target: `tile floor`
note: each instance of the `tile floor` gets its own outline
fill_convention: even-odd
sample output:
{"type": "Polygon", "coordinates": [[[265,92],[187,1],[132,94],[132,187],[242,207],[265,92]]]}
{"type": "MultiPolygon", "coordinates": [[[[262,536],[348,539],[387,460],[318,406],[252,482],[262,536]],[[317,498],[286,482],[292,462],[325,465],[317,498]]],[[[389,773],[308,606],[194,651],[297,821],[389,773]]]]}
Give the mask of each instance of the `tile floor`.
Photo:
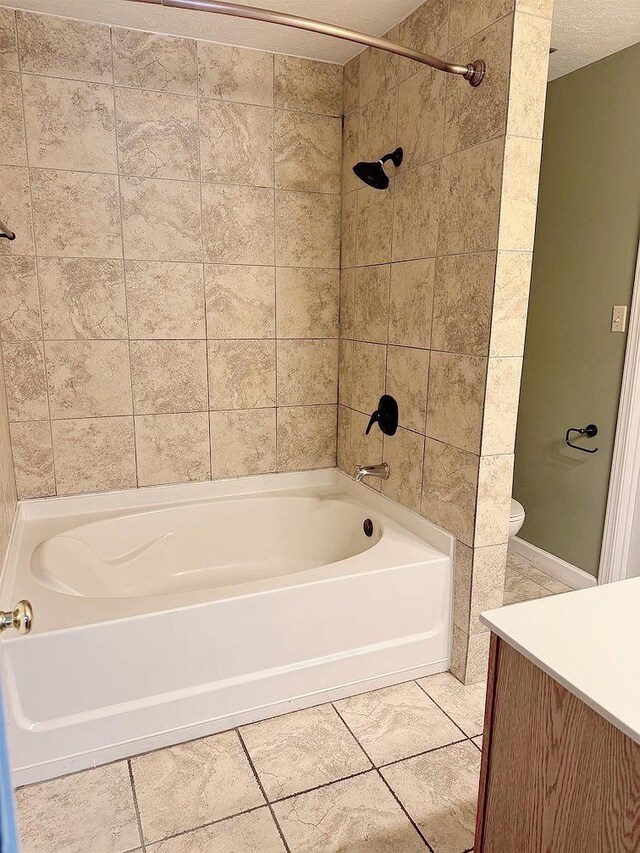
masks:
{"type": "MultiPolygon", "coordinates": [[[[448,672],[282,716],[18,790],[17,798],[23,853],[121,853],[146,850],[150,853],[408,853],[428,850],[434,853],[462,853],[472,849],[483,728],[484,684],[463,686],[448,672]]],[[[553,594],[568,589],[516,555],[509,556],[504,603],[553,594]]]]}

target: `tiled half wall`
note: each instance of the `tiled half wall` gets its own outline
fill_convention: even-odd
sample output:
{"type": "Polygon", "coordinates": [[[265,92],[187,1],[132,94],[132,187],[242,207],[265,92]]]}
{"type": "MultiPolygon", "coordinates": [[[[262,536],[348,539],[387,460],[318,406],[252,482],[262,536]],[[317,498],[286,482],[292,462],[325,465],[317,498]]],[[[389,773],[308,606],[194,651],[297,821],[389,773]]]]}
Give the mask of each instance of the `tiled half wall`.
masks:
{"type": "Polygon", "coordinates": [[[381,490],[457,536],[452,670],[472,682],[485,676],[489,636],[478,620],[479,611],[502,604],[517,410],[533,244],[551,18],[551,1],[429,0],[388,34],[390,38],[422,51],[462,62],[484,57],[488,67],[486,81],[476,90],[459,80],[395,56],[366,50],[345,66],[344,91],[341,318],[340,335],[338,465],[348,472],[357,463],[389,462],[392,474],[381,490]],[[362,186],[350,171],[353,162],[376,159],[399,144],[404,148],[404,160],[385,193],[362,186]],[[377,430],[364,437],[368,417],[384,390],[399,400],[400,430],[390,439],[377,430]]]}
{"type": "Polygon", "coordinates": [[[17,487],[22,498],[335,465],[338,344],[342,66],[0,8],[3,91],[0,120],[0,216],[17,232],[17,240],[0,244],[0,325],[17,487]]]}

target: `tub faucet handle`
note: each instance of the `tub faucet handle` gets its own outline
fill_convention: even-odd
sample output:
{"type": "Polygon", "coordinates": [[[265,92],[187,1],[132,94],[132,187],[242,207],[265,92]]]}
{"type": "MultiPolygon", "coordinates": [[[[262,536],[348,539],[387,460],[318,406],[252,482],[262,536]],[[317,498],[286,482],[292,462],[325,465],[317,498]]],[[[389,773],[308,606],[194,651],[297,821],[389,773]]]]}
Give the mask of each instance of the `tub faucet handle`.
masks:
{"type": "Polygon", "coordinates": [[[20,600],[12,611],[0,611],[0,634],[9,628],[14,628],[21,634],[28,634],[31,630],[33,622],[33,611],[30,602],[26,600],[20,600]]]}

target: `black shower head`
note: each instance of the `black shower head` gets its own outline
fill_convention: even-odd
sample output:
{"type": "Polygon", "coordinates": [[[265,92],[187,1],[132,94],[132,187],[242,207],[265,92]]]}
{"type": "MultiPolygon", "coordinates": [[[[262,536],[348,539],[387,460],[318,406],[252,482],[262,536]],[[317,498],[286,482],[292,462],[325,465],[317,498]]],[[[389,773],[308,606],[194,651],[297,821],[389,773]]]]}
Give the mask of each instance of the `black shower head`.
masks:
{"type": "Polygon", "coordinates": [[[368,162],[364,161],[358,163],[353,167],[353,171],[360,180],[375,189],[384,190],[388,188],[390,181],[384,169],[384,163],[390,159],[397,168],[402,163],[403,155],[403,149],[399,147],[394,151],[384,155],[377,161],[368,162]]]}

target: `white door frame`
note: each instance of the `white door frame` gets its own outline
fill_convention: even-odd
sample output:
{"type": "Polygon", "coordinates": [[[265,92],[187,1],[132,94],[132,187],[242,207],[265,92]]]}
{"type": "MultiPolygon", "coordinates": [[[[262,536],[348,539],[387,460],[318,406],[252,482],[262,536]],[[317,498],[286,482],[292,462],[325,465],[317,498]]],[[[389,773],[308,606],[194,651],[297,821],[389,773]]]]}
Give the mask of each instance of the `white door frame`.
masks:
{"type": "Polygon", "coordinates": [[[626,578],[640,475],[640,249],[639,245],[632,297],[617,423],[598,576],[598,584],[621,580],[626,578]]]}

